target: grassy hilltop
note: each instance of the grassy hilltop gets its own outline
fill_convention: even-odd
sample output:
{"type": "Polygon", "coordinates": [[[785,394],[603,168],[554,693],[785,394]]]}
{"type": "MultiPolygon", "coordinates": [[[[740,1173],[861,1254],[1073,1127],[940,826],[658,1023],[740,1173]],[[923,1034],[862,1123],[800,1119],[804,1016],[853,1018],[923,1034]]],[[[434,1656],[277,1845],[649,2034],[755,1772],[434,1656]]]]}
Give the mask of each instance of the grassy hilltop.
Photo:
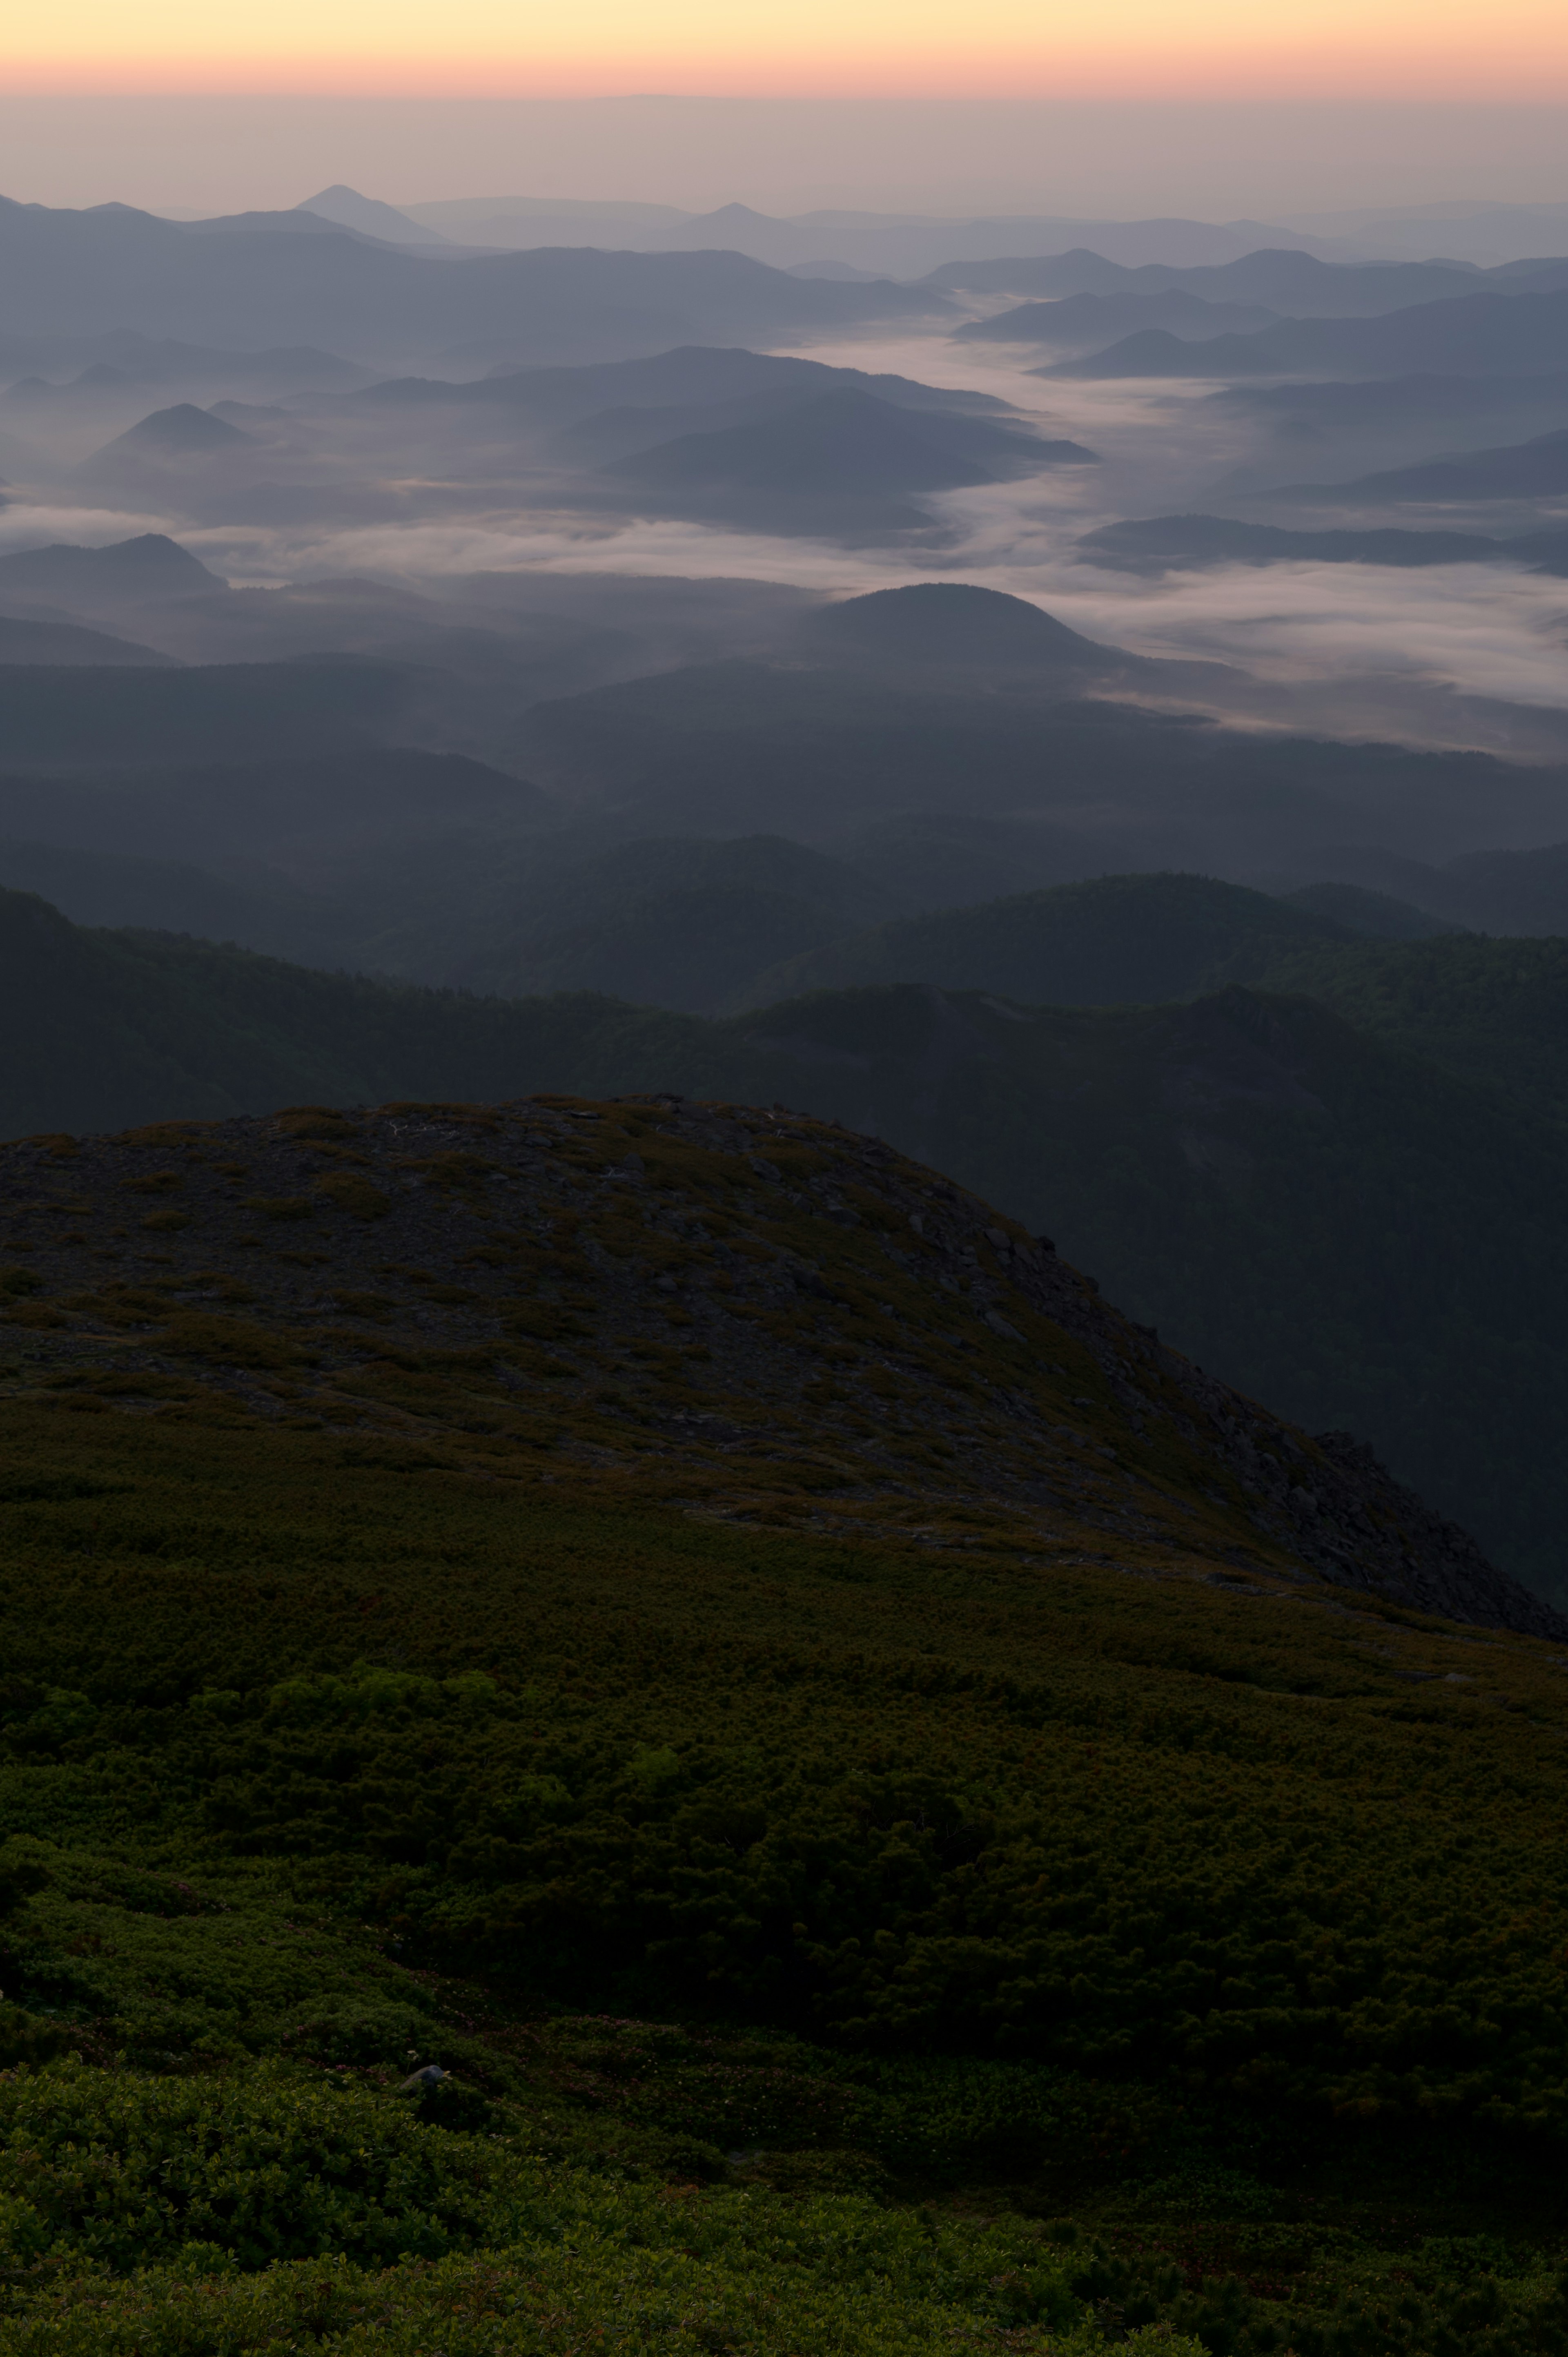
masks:
{"type": "Polygon", "coordinates": [[[1133,1328],[1021,1226],[883,1146],[813,1121],[664,1101],[542,1100],[160,1125],[108,1140],[43,1139],[0,1151],[5,1847],[0,1852],[0,2212],[7,2344],[27,2352],[520,2351],[1543,2351],[1565,2345],[1554,2165],[1568,2108],[1562,2062],[1564,1675],[1552,1620],[1352,1448],[1294,1431],[1133,1328]]]}

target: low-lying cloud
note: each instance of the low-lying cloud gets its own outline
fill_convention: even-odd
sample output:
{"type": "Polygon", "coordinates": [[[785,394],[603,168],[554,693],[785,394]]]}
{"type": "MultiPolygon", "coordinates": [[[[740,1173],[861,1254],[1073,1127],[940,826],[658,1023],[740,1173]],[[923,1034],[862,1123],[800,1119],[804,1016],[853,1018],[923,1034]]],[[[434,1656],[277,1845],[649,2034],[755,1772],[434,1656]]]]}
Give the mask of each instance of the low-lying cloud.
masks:
{"type": "Polygon", "coordinates": [[[1348,735],[1387,725],[1435,742],[1508,741],[1509,721],[1471,709],[1477,698],[1539,709],[1543,719],[1568,707],[1563,653],[1568,640],[1568,583],[1503,565],[1460,565],[1416,570],[1295,561],[1264,567],[1231,564],[1146,578],[1083,563],[1077,544],[1084,533],[1122,516],[1233,508],[1221,489],[1245,455],[1246,425],[1201,397],[1208,386],[1041,382],[1013,356],[930,337],[812,346],[811,358],[995,394],[1030,412],[1044,433],[1088,444],[1101,462],[931,498],[929,533],[864,545],[573,507],[570,483],[527,468],[443,479],[431,450],[413,451],[429,468],[388,474],[385,419],[364,436],[364,472],[349,498],[237,501],[242,522],[203,509],[199,518],[21,499],[0,512],[0,550],[64,540],[98,544],[165,530],[238,585],[260,587],[360,575],[434,589],[462,576],[557,573],[753,579],[840,596],[931,577],[959,577],[1033,599],[1089,637],[1145,655],[1236,665],[1299,701],[1239,703],[1238,716],[1348,735]]]}

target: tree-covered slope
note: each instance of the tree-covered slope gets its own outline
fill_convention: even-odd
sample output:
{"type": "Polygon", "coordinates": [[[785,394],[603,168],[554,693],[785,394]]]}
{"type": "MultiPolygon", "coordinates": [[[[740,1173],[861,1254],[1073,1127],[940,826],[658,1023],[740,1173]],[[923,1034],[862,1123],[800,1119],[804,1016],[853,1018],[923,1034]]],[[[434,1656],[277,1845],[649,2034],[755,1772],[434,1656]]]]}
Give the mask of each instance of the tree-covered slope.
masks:
{"type": "Polygon", "coordinates": [[[952,989],[993,991],[1033,1004],[1079,1005],[1151,1002],[1187,996],[1235,981],[1255,981],[1281,957],[1303,946],[1343,938],[1346,929],[1325,917],[1259,892],[1199,875],[1111,876],[1015,896],[967,909],[941,909],[898,920],[813,951],[755,977],[743,1002],[756,1007],[810,990],[924,982],[952,989]]]}
{"type": "Polygon", "coordinates": [[[1399,943],[1368,942],[1324,951],[1303,947],[1281,958],[1269,973],[1270,986],[1309,993],[1332,1006],[1357,1028],[1467,1078],[1503,1088],[1520,1102],[1558,1116],[1568,1114],[1568,939],[1489,939],[1463,936],[1399,943]]]}

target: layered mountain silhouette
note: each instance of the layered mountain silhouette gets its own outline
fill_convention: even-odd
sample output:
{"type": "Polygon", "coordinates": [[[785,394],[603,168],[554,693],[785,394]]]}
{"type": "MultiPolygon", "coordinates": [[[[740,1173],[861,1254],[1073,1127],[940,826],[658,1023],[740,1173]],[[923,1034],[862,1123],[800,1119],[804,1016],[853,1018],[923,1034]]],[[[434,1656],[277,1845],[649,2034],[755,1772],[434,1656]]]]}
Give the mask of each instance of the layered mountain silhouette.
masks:
{"type": "Polygon", "coordinates": [[[153,602],[222,588],[227,585],[193,554],[166,535],[152,533],[94,547],[62,543],[0,554],[0,597],[42,598],[92,609],[99,607],[153,602]]]}
{"type": "Polygon", "coordinates": [[[171,669],[179,667],[175,658],[128,640],[74,624],[0,615],[0,665],[134,666],[171,669]]]}
{"type": "Polygon", "coordinates": [[[1256,330],[1274,323],[1279,314],[1262,306],[1208,300],[1178,288],[1150,294],[1079,294],[1056,301],[1025,304],[956,329],[953,340],[1014,342],[1097,349],[1136,331],[1156,328],[1195,340],[1227,333],[1256,330]]]}
{"type": "Polygon", "coordinates": [[[76,471],[85,479],[107,481],[152,470],[174,471],[211,467],[255,450],[257,436],[192,404],[183,403],[155,412],[92,454],[76,471]]]}
{"type": "Polygon", "coordinates": [[[746,994],[746,1005],[757,1007],[809,991],[927,982],[947,989],[988,991],[1026,1004],[1065,1006],[1165,1001],[1262,977],[1280,958],[1305,946],[1346,938],[1348,928],[1319,913],[1208,877],[1176,875],[1158,877],[1111,877],[999,899],[983,906],[908,917],[816,950],[756,977],[746,994]]]}
{"type": "Polygon", "coordinates": [[[725,511],[747,519],[764,514],[782,528],[821,532],[876,522],[897,527],[926,521],[904,495],[979,486],[1059,466],[1094,463],[1096,454],[1070,441],[1047,441],[987,421],[931,412],[917,416],[854,387],[836,389],[757,423],[678,437],[609,463],[600,471],[665,505],[705,513],[725,511]]]}
{"type": "Polygon", "coordinates": [[[1105,647],[1082,636],[1026,599],[966,583],[925,583],[875,592],[823,607],[803,619],[794,634],[800,646],[822,660],[851,664],[860,669],[929,674],[933,670],[963,673],[1010,672],[1072,678],[1119,670],[1130,661],[1122,650],[1105,647]]]}
{"type": "Polygon", "coordinates": [[[1568,285],[1568,260],[1541,261],[1486,270],[1450,262],[1335,263],[1305,252],[1263,247],[1230,261],[1189,268],[1152,262],[1131,269],[1082,248],[1053,256],[1019,256],[957,265],[932,273],[923,283],[943,291],[1055,296],[1148,296],[1176,289],[1206,302],[1261,305],[1290,317],[1368,317],[1483,291],[1510,294],[1538,293],[1568,285]]]}
{"type": "Polygon", "coordinates": [[[638,253],[562,248],[445,260],[371,240],[305,210],[179,224],[117,205],[76,212],[0,200],[0,275],[6,288],[8,331],[16,336],[91,336],[131,317],[145,335],[247,343],[320,343],[346,354],[433,353],[457,347],[525,360],[584,361],[654,350],[693,338],[760,338],[940,315],[943,299],[932,290],[800,279],[735,253],[638,253]]]}
{"type": "Polygon", "coordinates": [[[1084,561],[1109,568],[1154,575],[1186,566],[1238,563],[1261,565],[1290,561],[1380,565],[1404,568],[1494,560],[1515,553],[1532,554],[1530,542],[1514,544],[1482,535],[1442,531],[1419,532],[1392,529],[1295,530],[1203,514],[1187,514],[1115,522],[1081,536],[1077,544],[1084,561]]]}
{"type": "Polygon", "coordinates": [[[696,214],[650,203],[510,198],[499,199],[451,199],[406,208],[413,217],[457,241],[505,248],[594,245],[622,250],[673,250],[725,246],[789,269],[829,257],[854,269],[908,280],[968,266],[986,268],[985,257],[999,255],[1054,256],[1090,245],[1122,266],[1152,263],[1180,267],[1223,263],[1263,247],[1317,252],[1325,242],[1277,225],[1241,221],[1221,225],[1176,217],[1112,221],[1023,215],[953,220],[820,208],[782,221],[739,203],[696,214]]]}
{"type": "Polygon", "coordinates": [[[1553,497],[1568,490],[1568,429],[1514,444],[1439,457],[1409,467],[1375,472],[1339,485],[1289,486],[1292,496],[1348,501],[1483,501],[1553,497]]]}
{"type": "Polygon", "coordinates": [[[298,210],[392,243],[423,245],[442,248],[455,242],[382,200],[369,198],[341,183],[333,185],[300,203],[298,210]]]}
{"type": "Polygon", "coordinates": [[[14,382],[0,397],[0,406],[39,420],[64,415],[136,393],[166,386],[212,396],[269,397],[283,394],[328,395],[366,383],[373,373],[358,363],[306,344],[260,350],[230,350],[119,328],[89,337],[5,338],[10,366],[22,352],[35,371],[14,382]],[[61,369],[74,372],[57,382],[61,369]]]}
{"type": "Polygon", "coordinates": [[[837,367],[795,356],[755,352],[743,348],[686,344],[651,356],[582,366],[497,371],[476,382],[457,382],[424,378],[392,379],[366,388],[359,399],[369,408],[445,406],[510,412],[543,427],[566,428],[603,413],[639,410],[656,417],[764,398],[801,401],[836,390],[858,390],[897,407],[1010,420],[1014,414],[1006,403],[971,390],[932,387],[905,377],[837,367]]]}
{"type": "Polygon", "coordinates": [[[1147,328],[1090,357],[1058,363],[1055,374],[1087,377],[1240,377],[1252,375],[1384,376],[1428,371],[1482,376],[1558,371],[1568,367],[1568,291],[1538,293],[1481,293],[1453,300],[1418,303],[1375,317],[1287,319],[1251,335],[1216,337],[1196,345],[1161,329],[1147,328]]]}
{"type": "MultiPolygon", "coordinates": [[[[58,692],[46,705],[23,673],[0,679],[0,714],[18,715],[40,729],[43,711],[59,724],[49,743],[56,772],[0,776],[0,837],[70,849],[209,863],[279,862],[302,853],[312,865],[338,848],[362,856],[367,849],[468,832],[495,841],[528,829],[551,810],[547,799],[529,782],[460,756],[364,743],[407,684],[395,665],[319,662],[209,666],[137,682],[117,673],[112,681],[48,682],[58,692]],[[74,694],[81,741],[91,746],[102,767],[58,775],[74,694]],[[145,776],[127,781],[126,764],[145,769],[145,776]]],[[[12,739],[22,761],[33,752],[14,719],[12,739]]]]}
{"type": "MultiPolygon", "coordinates": [[[[105,666],[73,671],[48,666],[0,670],[0,737],[15,772],[134,768],[233,760],[241,750],[248,760],[288,754],[303,758],[380,741],[396,728],[415,688],[407,667],[367,659],[325,656],[290,662],[196,666],[180,669],[105,666]]],[[[0,802],[16,790],[15,779],[0,780],[0,802]]],[[[31,835],[49,829],[7,825],[5,831],[31,835]]]]}

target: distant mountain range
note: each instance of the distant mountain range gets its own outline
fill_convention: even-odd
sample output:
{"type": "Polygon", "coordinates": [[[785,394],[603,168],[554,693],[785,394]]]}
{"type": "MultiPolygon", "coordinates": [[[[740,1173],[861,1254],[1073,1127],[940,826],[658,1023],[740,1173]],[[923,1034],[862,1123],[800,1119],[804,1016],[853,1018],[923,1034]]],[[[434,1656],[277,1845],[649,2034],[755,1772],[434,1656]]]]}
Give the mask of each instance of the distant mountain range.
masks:
{"type": "Polygon", "coordinates": [[[1512,258],[1568,251],[1568,203],[1523,204],[1459,200],[1423,206],[1369,208],[1290,216],[1292,229],[1308,238],[1342,239],[1369,245],[1388,257],[1441,254],[1484,265],[1505,264],[1512,258]]]}
{"type": "Polygon", "coordinates": [[[1072,295],[1055,301],[1029,303],[968,323],[955,331],[954,340],[1037,344],[1085,350],[1101,349],[1113,339],[1146,328],[1161,328],[1194,340],[1224,333],[1256,330],[1274,323],[1279,314],[1262,306],[1208,301],[1177,287],[1153,294],[1072,295]]]}
{"type": "Polygon", "coordinates": [[[949,267],[930,274],[923,283],[945,293],[1144,298],[1179,293],[1208,304],[1262,306],[1291,317],[1376,316],[1392,310],[1480,292],[1543,292],[1568,281],[1568,262],[1546,260],[1486,272],[1442,262],[1384,264],[1324,260],[1309,253],[1264,247],[1229,261],[1188,268],[1152,263],[1133,269],[1120,265],[1098,252],[1079,250],[1053,256],[1010,256],[949,267]]]}
{"type": "MultiPolygon", "coordinates": [[[[998,216],[952,220],[824,209],[782,220],[736,202],[696,215],[661,205],[513,199],[418,203],[400,209],[404,220],[459,243],[517,248],[560,244],[649,251],[731,249],[787,269],[824,260],[900,278],[914,278],[966,257],[1047,254],[1090,245],[1122,264],[1199,265],[1223,263],[1266,244],[1327,255],[1354,255],[1354,246],[1273,225],[1246,221],[1218,225],[1180,218],[1112,221],[1047,216],[998,216]]],[[[337,216],[364,230],[372,219],[384,224],[372,233],[387,235],[382,210],[350,211],[352,190],[326,191],[337,216]]]]}
{"type": "Polygon", "coordinates": [[[94,630],[66,622],[0,615],[0,666],[122,666],[178,669],[177,661],[164,653],[94,630]]]}
{"type": "Polygon", "coordinates": [[[909,503],[908,494],[972,487],[1028,475],[1054,466],[1093,464],[1097,454],[1071,441],[1049,441],[983,419],[928,411],[916,415],[854,386],[822,393],[760,422],[676,437],[611,462],[602,470],[638,500],[668,511],[761,524],[776,529],[838,538],[868,528],[897,530],[926,523],[926,512],[909,503]]]}
{"type": "Polygon", "coordinates": [[[27,597],[84,603],[90,610],[104,605],[146,602],[195,595],[227,586],[199,560],[166,534],[144,534],[118,543],[97,547],[61,544],[0,553],[0,597],[27,597]]]}
{"type": "Polygon", "coordinates": [[[1069,377],[1390,376],[1431,371],[1483,377],[1563,371],[1568,362],[1568,264],[1563,264],[1558,286],[1550,292],[1484,293],[1412,305],[1369,318],[1288,318],[1253,334],[1216,337],[1195,345],[1159,328],[1144,329],[1090,357],[1063,362],[1048,373],[1069,377]]]}
{"type": "Polygon", "coordinates": [[[466,241],[449,239],[395,208],[377,199],[366,198],[344,184],[335,184],[304,201],[296,210],[387,242],[443,247],[466,241]]]}
{"type": "MultiPolygon", "coordinates": [[[[1086,563],[1154,576],[1173,569],[1232,563],[1263,565],[1281,562],[1351,563],[1406,568],[1504,560],[1529,563],[1541,571],[1558,571],[1568,560],[1568,529],[1529,533],[1506,539],[1444,530],[1413,531],[1392,528],[1288,529],[1200,513],[1115,522],[1082,536],[1077,544],[1086,563]]],[[[1363,489],[1381,480],[1458,477],[1458,463],[1450,468],[1412,468],[1391,478],[1363,478],[1363,489]]],[[[1337,487],[1325,497],[1348,497],[1350,487],[1337,487]]],[[[1442,492],[1416,492],[1402,495],[1441,497],[1442,492]]]]}
{"type": "Polygon", "coordinates": [[[368,406],[415,405],[505,409],[542,426],[563,429],[607,411],[639,411],[656,416],[768,395],[795,401],[838,388],[855,388],[900,407],[1009,418],[1014,414],[1006,402],[966,388],[935,388],[902,376],[842,368],[789,354],[759,353],[739,348],[685,343],[651,356],[585,365],[493,370],[482,379],[461,382],[416,377],[389,380],[365,387],[357,398],[368,406]]]}
{"type": "MultiPolygon", "coordinates": [[[[1550,498],[1568,490],[1568,433],[1567,429],[1530,438],[1526,442],[1442,457],[1420,464],[1367,475],[1342,484],[1288,487],[1296,496],[1349,503],[1486,501],[1550,498]]],[[[1563,530],[1531,537],[1565,544],[1563,530]]]]}
{"type": "Polygon", "coordinates": [[[170,463],[239,451],[254,439],[223,418],[189,403],[181,403],[148,414],[104,447],[98,457],[106,460],[119,456],[170,463]]]}
{"type": "Polygon", "coordinates": [[[325,344],[335,351],[392,358],[460,350],[500,359],[586,361],[665,348],[696,337],[736,340],[937,316],[943,299],[931,290],[801,279],[735,253],[637,253],[554,250],[449,260],[373,241],[306,211],[179,224],[117,205],[75,212],[0,200],[0,280],[7,332],[14,337],[93,337],[132,317],[144,335],[249,343],[325,344]]]}
{"type": "MultiPolygon", "coordinates": [[[[946,582],[877,594],[879,640],[874,656],[847,643],[859,602],[847,600],[752,657],[684,666],[533,705],[521,719],[505,758],[577,809],[635,813],[643,832],[783,832],[817,840],[897,813],[961,811],[972,817],[1026,816],[1060,828],[1077,842],[1080,875],[1107,867],[1161,866],[1295,870],[1316,845],[1375,840],[1439,856],[1484,843],[1552,840],[1568,832],[1568,772],[1554,765],[1205,726],[1159,708],[1161,700],[1223,703],[1246,683],[1222,667],[1160,662],[1050,630],[1036,607],[968,585],[946,582]],[[933,661],[928,608],[940,597],[964,601],[975,622],[964,663],[933,661]],[[1017,648],[1034,633],[1035,658],[1021,665],[1017,648]],[[840,627],[846,642],[830,651],[823,639],[840,627]]],[[[1311,727],[1309,698],[1294,726],[1311,727]]]]}

